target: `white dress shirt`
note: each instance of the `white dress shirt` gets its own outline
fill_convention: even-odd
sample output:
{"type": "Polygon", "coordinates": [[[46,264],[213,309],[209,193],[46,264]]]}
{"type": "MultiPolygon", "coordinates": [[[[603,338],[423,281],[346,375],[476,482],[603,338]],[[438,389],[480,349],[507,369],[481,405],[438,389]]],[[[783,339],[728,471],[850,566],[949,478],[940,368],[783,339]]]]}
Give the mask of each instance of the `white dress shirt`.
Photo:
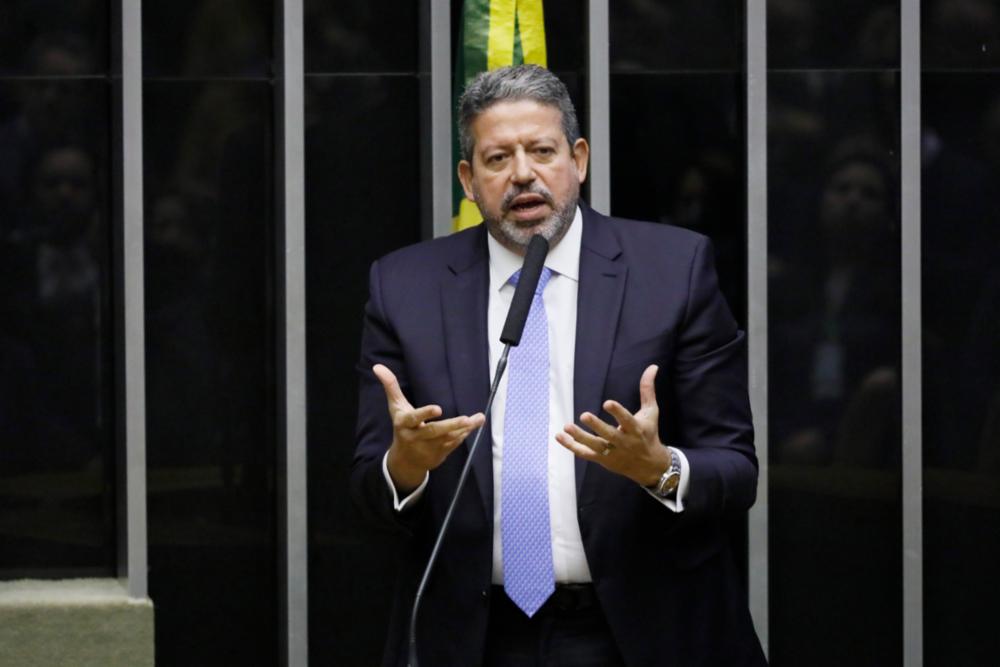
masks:
{"type": "MultiPolygon", "coordinates": [[[[591,578],[577,517],[574,455],[554,439],[566,424],[575,422],[573,389],[580,250],[582,238],[582,214],[578,208],[573,222],[561,241],[550,250],[544,264],[554,272],[543,293],[549,330],[550,362],[548,489],[554,575],[558,583],[590,582],[591,578]]],[[[514,292],[509,279],[522,265],[524,259],[501,245],[489,234],[490,279],[488,305],[488,330],[490,369],[494,369],[504,346],[499,339],[514,292]]],[[[501,517],[503,436],[507,379],[506,374],[500,382],[491,417],[492,454],[494,495],[492,583],[503,585],[501,517]]],[[[672,448],[680,457],[682,472],[675,500],[649,495],[676,513],[682,511],[689,480],[687,460],[682,451],[672,448]]],[[[388,473],[386,456],[383,460],[383,474],[393,494],[395,508],[398,512],[418,500],[429,478],[404,499],[400,500],[388,473]]]]}

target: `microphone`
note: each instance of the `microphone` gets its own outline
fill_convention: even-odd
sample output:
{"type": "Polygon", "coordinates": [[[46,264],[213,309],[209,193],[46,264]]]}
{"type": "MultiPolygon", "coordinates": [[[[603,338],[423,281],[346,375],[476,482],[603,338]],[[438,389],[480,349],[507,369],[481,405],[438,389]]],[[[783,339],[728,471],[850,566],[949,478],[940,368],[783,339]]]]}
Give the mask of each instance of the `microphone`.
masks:
{"type": "Polygon", "coordinates": [[[500,339],[505,344],[516,347],[520,341],[533,298],[549,248],[548,241],[539,235],[534,235],[529,243],[514,295],[500,339]]]}
{"type": "MultiPolygon", "coordinates": [[[[506,367],[510,348],[519,345],[526,321],[549,248],[548,241],[539,235],[534,235],[529,243],[516,288],[500,339],[504,344],[483,414],[488,418],[501,379],[506,367]]],[[[458,498],[467,478],[486,424],[484,420],[484,425],[478,429],[441,526],[416,593],[410,617],[407,667],[418,667],[416,640],[416,625],[419,608],[428,580],[456,506],[458,498]]]]}

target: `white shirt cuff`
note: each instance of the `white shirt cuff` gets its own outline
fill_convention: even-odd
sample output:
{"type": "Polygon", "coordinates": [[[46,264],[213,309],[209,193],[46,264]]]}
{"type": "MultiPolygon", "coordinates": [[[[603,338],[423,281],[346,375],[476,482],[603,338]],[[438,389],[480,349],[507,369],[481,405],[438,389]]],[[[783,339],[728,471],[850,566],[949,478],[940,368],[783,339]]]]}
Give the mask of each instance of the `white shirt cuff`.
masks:
{"type": "Polygon", "coordinates": [[[690,480],[690,474],[689,463],[684,453],[679,449],[672,447],[668,447],[672,452],[676,453],[680,462],[681,471],[678,486],[673,498],[662,498],[646,487],[647,493],[662,504],[675,513],[679,513],[683,511],[683,500],[687,493],[690,480]]]}
{"type": "MultiPolygon", "coordinates": [[[[382,471],[387,484],[392,493],[394,510],[400,512],[417,501],[421,497],[429,479],[429,473],[425,473],[425,477],[419,486],[407,496],[401,500],[396,489],[388,470],[387,463],[388,451],[382,460],[382,471]]],[[[682,480],[684,479],[682,473],[682,480]]]]}

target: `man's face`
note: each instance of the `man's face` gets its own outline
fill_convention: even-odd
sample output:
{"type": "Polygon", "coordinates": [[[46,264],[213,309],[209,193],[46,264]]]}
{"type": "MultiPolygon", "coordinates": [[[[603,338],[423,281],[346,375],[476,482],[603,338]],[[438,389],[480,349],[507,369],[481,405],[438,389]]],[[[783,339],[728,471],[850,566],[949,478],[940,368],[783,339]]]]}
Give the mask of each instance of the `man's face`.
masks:
{"type": "Polygon", "coordinates": [[[67,242],[74,241],[84,234],[92,223],[97,204],[97,195],[93,163],[91,157],[81,149],[73,147],[53,149],[41,157],[35,174],[33,186],[33,205],[39,216],[38,222],[45,227],[49,242],[67,242]]]}
{"type": "Polygon", "coordinates": [[[832,175],[823,192],[821,203],[820,218],[824,229],[829,235],[846,236],[860,236],[867,240],[887,225],[889,213],[887,200],[888,195],[883,176],[876,167],[861,161],[845,164],[832,175]]]}
{"type": "Polygon", "coordinates": [[[475,118],[470,127],[474,140],[472,163],[462,160],[459,166],[459,175],[467,198],[475,201],[492,235],[503,245],[521,255],[533,235],[540,234],[553,245],[561,239],[574,217],[581,184],[586,176],[589,148],[585,140],[579,138],[571,148],[562,130],[561,112],[555,107],[528,100],[495,103],[475,118]]]}

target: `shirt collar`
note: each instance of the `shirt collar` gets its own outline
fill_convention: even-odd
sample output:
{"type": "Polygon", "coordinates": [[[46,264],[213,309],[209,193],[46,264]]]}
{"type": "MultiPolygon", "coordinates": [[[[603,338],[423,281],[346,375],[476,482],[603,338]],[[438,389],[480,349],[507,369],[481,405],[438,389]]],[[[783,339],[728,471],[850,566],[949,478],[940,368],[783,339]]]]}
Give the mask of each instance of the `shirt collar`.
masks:
{"type": "MultiPolygon", "coordinates": [[[[582,236],[582,212],[577,206],[573,220],[562,239],[550,251],[546,258],[544,265],[553,271],[574,281],[579,281],[579,265],[582,236]]],[[[516,271],[520,269],[523,263],[523,258],[500,244],[491,234],[487,233],[492,288],[499,291],[516,271]]]]}

